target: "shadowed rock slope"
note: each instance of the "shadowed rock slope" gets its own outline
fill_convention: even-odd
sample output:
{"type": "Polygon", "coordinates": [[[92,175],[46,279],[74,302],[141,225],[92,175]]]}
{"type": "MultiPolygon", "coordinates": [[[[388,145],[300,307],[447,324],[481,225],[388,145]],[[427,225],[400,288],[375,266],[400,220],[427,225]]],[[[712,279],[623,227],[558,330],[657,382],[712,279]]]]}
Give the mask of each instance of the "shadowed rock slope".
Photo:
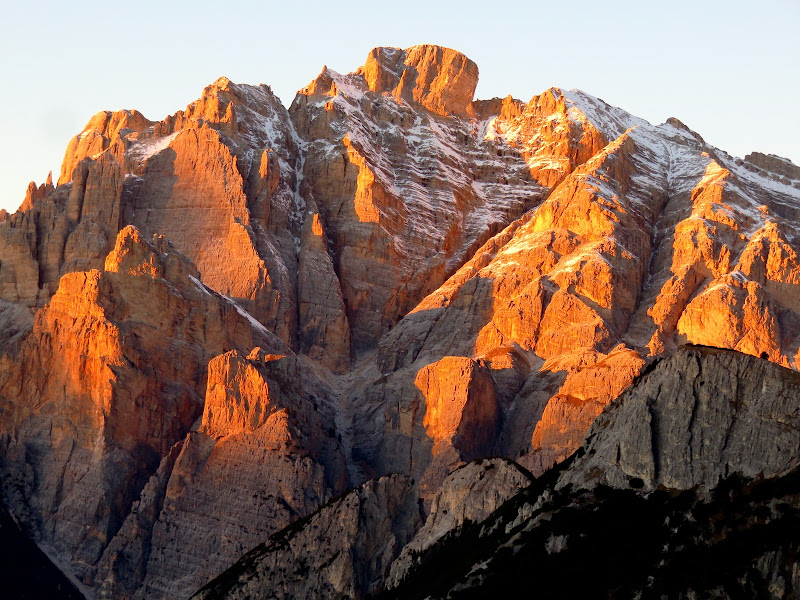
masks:
{"type": "Polygon", "coordinates": [[[716,598],[795,598],[799,588],[800,464],[797,416],[800,405],[800,376],[785,369],[735,352],[696,347],[683,349],[655,366],[601,415],[577,453],[528,487],[483,521],[455,530],[419,556],[417,566],[383,598],[478,598],[490,593],[515,595],[529,589],[532,579],[543,595],[558,593],[569,597],[716,598]]]}

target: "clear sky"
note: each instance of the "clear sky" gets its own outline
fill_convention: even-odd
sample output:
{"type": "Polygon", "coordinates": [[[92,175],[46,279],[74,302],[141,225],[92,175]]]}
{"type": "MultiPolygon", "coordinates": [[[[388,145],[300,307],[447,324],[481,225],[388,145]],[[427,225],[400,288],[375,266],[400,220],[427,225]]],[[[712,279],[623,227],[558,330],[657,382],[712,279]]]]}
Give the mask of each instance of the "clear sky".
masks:
{"type": "Polygon", "coordinates": [[[136,107],[151,119],[162,119],[197,98],[204,86],[224,74],[237,83],[268,83],[285,104],[326,65],[344,74],[360,67],[372,46],[406,46],[432,42],[462,51],[480,66],[477,98],[511,95],[525,100],[552,86],[581,89],[657,124],[675,115],[712,144],[740,157],[754,150],[785,156],[800,164],[800,2],[796,0],[727,1],[677,0],[656,4],[642,1],[452,2],[409,0],[402,2],[327,0],[214,2],[175,0],[145,0],[117,3],[83,0],[71,1],[3,2],[0,24],[0,109],[5,119],[0,147],[0,208],[17,209],[30,179],[40,184],[52,168],[56,179],[66,145],[96,111],[136,107]]]}

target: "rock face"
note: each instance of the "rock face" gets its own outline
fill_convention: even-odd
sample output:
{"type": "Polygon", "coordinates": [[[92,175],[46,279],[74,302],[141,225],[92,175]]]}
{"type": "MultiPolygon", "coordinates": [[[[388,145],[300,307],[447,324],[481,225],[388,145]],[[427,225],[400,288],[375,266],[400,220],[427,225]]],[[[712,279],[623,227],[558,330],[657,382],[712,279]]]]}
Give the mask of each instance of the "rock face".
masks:
{"type": "Polygon", "coordinates": [[[109,597],[168,592],[187,595],[270,533],[313,510],[346,485],[344,458],[335,433],[327,391],[278,338],[231,301],[205,288],[194,265],[160,236],[148,244],[133,226],[121,230],[113,250],[106,259],[104,271],[68,273],[46,308],[38,312],[32,329],[15,353],[3,356],[2,428],[4,492],[18,507],[16,515],[31,533],[71,567],[78,577],[109,597]],[[202,414],[200,430],[189,433],[202,414]]]}
{"type": "MultiPolygon", "coordinates": [[[[475,458],[502,455],[541,475],[574,453],[597,417],[649,366],[688,343],[732,349],[796,370],[800,365],[800,171],[785,159],[755,153],[740,161],[713,147],[675,118],[656,127],[583,92],[552,88],[530,99],[473,99],[479,69],[456,50],[424,45],[405,49],[375,48],[356,72],[344,75],[325,67],[286,110],[267,86],[240,85],[221,77],[183,110],[156,122],[132,110],[98,113],[68,145],[58,183],[30,184],[19,211],[0,215],[0,470],[5,503],[25,529],[100,597],[186,597],[252,547],[352,485],[397,472],[414,478],[423,513],[433,511],[447,475],[475,458]]],[[[617,456],[608,454],[607,477],[642,479],[642,486],[729,477],[727,472],[665,470],[659,462],[616,465],[617,456]]],[[[742,465],[715,446],[722,439],[698,436],[720,465],[742,465]]],[[[359,575],[345,575],[337,590],[373,590],[359,575]]],[[[699,392],[662,420],[687,410],[704,419],[699,392]]],[[[678,353],[676,367],[691,371],[693,363],[678,353]]]]}
{"type": "MultiPolygon", "coordinates": [[[[544,202],[487,242],[449,280],[421,302],[380,340],[373,385],[350,392],[354,408],[355,444],[379,473],[397,469],[422,475],[429,466],[424,449],[431,439],[404,423],[425,413],[412,401],[417,374],[446,356],[462,356],[485,363],[492,373],[503,425],[495,448],[539,474],[576,450],[596,415],[630,383],[650,359],[688,342],[735,349],[797,369],[797,254],[789,240],[798,234],[793,223],[795,188],[759,178],[722,152],[716,151],[677,120],[655,127],[585,94],[551,90],[553,102],[571,123],[589,123],[611,142],[562,177],[544,202]],[[374,431],[382,419],[384,431],[379,437],[374,431]]],[[[519,129],[496,124],[495,134],[507,144],[519,139],[519,129]]]]}
{"type": "Polygon", "coordinates": [[[728,351],[688,347],[659,362],[645,379],[626,392],[595,421],[582,448],[582,454],[561,478],[558,485],[594,486],[603,484],[624,489],[632,478],[638,478],[645,490],[661,486],[685,490],[695,486],[715,487],[720,480],[735,473],[749,479],[783,475],[800,465],[800,458],[788,449],[800,445],[800,428],[796,412],[800,397],[800,375],[764,361],[728,351]]]}
{"type": "Polygon", "coordinates": [[[396,587],[408,576],[410,571],[421,562],[423,553],[446,535],[452,535],[465,524],[482,522],[520,490],[533,482],[533,477],[515,463],[506,459],[483,459],[463,466],[449,475],[442,484],[434,499],[430,513],[423,526],[404,547],[399,557],[393,563],[385,586],[389,589],[396,587]]]}
{"type": "MultiPolygon", "coordinates": [[[[206,88],[199,100],[161,122],[151,122],[135,111],[99,112],[67,148],[58,188],[37,189],[4,224],[0,237],[4,257],[0,270],[2,299],[42,307],[56,290],[61,274],[100,267],[119,230],[128,224],[134,225],[147,237],[157,233],[167,237],[196,264],[205,282],[217,291],[235,298],[261,322],[292,346],[297,342],[296,243],[303,221],[302,199],[297,195],[297,139],[285,109],[267,87],[238,86],[223,78],[206,88]]],[[[315,267],[329,268],[329,262],[317,261],[315,267]]]]}
{"type": "MultiPolygon", "coordinates": [[[[800,517],[800,471],[796,419],[800,396],[800,375],[760,359],[731,351],[690,347],[660,361],[597,418],[581,449],[568,461],[521,491],[475,526],[465,526],[435,541],[405,570],[393,568],[392,590],[381,598],[444,598],[459,594],[480,597],[488,593],[514,596],[529,590],[532,580],[545,595],[560,593],[573,597],[622,594],[626,597],[758,597],[759,593],[778,598],[792,598],[797,581],[798,543],[792,531],[800,517]]],[[[462,502],[468,506],[481,495],[473,491],[462,502]]]]}
{"type": "Polygon", "coordinates": [[[410,538],[418,524],[419,514],[409,478],[399,475],[392,475],[368,482],[330,503],[309,517],[274,535],[268,541],[252,550],[233,566],[198,592],[193,598],[248,598],[252,597],[358,599],[370,597],[380,589],[393,559],[410,538]]]}
{"type": "Polygon", "coordinates": [[[199,431],[192,431],[163,461],[151,484],[161,490],[141,503],[126,521],[117,537],[105,552],[100,565],[110,569],[95,580],[103,596],[111,598],[132,594],[136,597],[186,597],[272,533],[319,508],[331,495],[342,492],[347,481],[344,454],[336,436],[328,392],[296,356],[270,354],[257,347],[247,356],[235,349],[209,361],[206,401],[199,431]],[[142,512],[160,504],[160,511],[154,523],[149,522],[151,551],[141,578],[129,578],[128,557],[140,551],[142,535],[139,531],[142,512]]]}
{"type": "Polygon", "coordinates": [[[487,239],[544,198],[552,185],[606,144],[602,136],[590,123],[570,124],[566,105],[547,92],[524,106],[517,101],[472,104],[472,98],[477,80],[477,66],[456,51],[432,46],[418,46],[410,49],[378,48],[371,52],[365,65],[354,74],[341,75],[327,68],[297,96],[289,111],[299,136],[307,141],[302,180],[308,184],[307,197],[314,197],[330,240],[335,270],[339,277],[356,353],[374,348],[378,338],[450,276],[487,239]],[[507,144],[496,131],[512,129],[513,142],[507,144]]]}
{"type": "Polygon", "coordinates": [[[265,346],[284,347],[267,331],[254,330],[233,304],[209,292],[196,278],[196,268],[160,237],[148,243],[131,226],[120,233],[103,271],[76,272],[66,275],[47,307],[37,313],[32,329],[14,354],[2,356],[2,429],[4,492],[19,507],[16,516],[27,528],[69,562],[80,578],[90,577],[94,566],[162,455],[185,434],[203,411],[206,366],[209,358],[231,348],[252,346],[257,340],[265,346]]]}
{"type": "Polygon", "coordinates": [[[469,116],[469,110],[478,81],[478,65],[459,52],[437,46],[422,45],[403,50],[392,48],[375,48],[369,55],[365,64],[356,72],[364,78],[370,90],[378,94],[387,93],[399,99],[418,103],[430,111],[444,116],[455,115],[463,118],[469,116]]]}

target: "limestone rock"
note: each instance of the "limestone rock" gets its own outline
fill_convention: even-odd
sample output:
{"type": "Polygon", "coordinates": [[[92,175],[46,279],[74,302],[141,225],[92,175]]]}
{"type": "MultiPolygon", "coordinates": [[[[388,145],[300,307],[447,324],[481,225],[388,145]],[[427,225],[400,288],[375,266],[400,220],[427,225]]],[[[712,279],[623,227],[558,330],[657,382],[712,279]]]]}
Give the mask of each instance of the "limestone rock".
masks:
{"type": "MultiPolygon", "coordinates": [[[[792,525],[800,513],[800,467],[797,455],[797,415],[800,375],[762,359],[731,351],[687,346],[657,363],[598,418],[580,450],[568,461],[521,490],[477,524],[467,523],[436,540],[419,554],[411,549],[429,525],[425,526],[392,568],[392,587],[380,599],[450,598],[458,595],[523,597],[535,580],[537,591],[548,596],[588,597],[596,594],[635,597],[659,596],[687,598],[759,594],[789,597],[788,589],[797,579],[797,544],[792,525]],[[418,560],[402,562],[409,554],[418,560]]],[[[469,506],[477,495],[473,492],[460,504],[469,506]]]]}
{"type": "Polygon", "coordinates": [[[148,485],[154,488],[153,496],[143,495],[139,510],[131,512],[118,537],[104,554],[100,565],[108,565],[108,571],[100,570],[94,582],[107,597],[146,597],[157,596],[186,597],[269,535],[317,509],[333,495],[342,492],[347,480],[344,454],[333,425],[334,419],[330,395],[298,357],[274,354],[257,347],[247,355],[235,349],[210,360],[203,413],[199,428],[174,447],[148,485]],[[125,562],[118,557],[139,556],[143,546],[149,554],[141,556],[138,577],[131,578],[125,562]],[[142,521],[142,510],[149,510],[150,521],[142,521]]]}
{"type": "Polygon", "coordinates": [[[60,287],[47,306],[36,314],[32,329],[19,344],[18,351],[1,356],[2,441],[5,497],[12,501],[15,517],[39,540],[47,544],[85,582],[91,581],[97,561],[119,528],[142,487],[172,445],[182,439],[202,412],[208,358],[231,348],[250,348],[256,343],[285,352],[285,346],[265,330],[254,327],[236,306],[209,291],[196,279],[196,268],[161,238],[149,245],[132,226],[119,233],[115,249],[107,259],[108,271],[73,272],[62,277],[60,287]]]}
{"type": "Polygon", "coordinates": [[[446,357],[435,363],[427,366],[420,370],[415,380],[416,385],[425,399],[426,410],[423,422],[427,434],[434,441],[434,453],[437,445],[450,444],[472,455],[485,454],[491,446],[495,436],[498,422],[498,408],[494,393],[494,386],[487,369],[467,357],[446,357]]]}
{"type": "Polygon", "coordinates": [[[790,180],[800,180],[800,167],[796,166],[789,160],[773,154],[766,154],[758,152],[753,152],[745,156],[745,161],[756,168],[765,170],[783,177],[790,180]]]}
{"type": "Polygon", "coordinates": [[[19,209],[20,211],[24,212],[31,209],[35,203],[43,199],[55,189],[52,183],[52,173],[49,173],[45,183],[37,187],[35,182],[31,181],[27,188],[25,197],[19,209]]]}
{"type": "Polygon", "coordinates": [[[692,343],[733,349],[787,364],[780,352],[781,336],[775,311],[768,295],[762,286],[752,281],[742,281],[733,276],[727,276],[713,287],[707,288],[687,305],[677,325],[678,337],[692,343]]]}
{"type": "Polygon", "coordinates": [[[92,159],[106,150],[113,144],[133,132],[141,132],[154,124],[136,110],[122,110],[120,111],[102,111],[94,115],[86,125],[81,133],[71,140],[66,151],[58,181],[59,185],[72,181],[74,176],[74,171],[78,164],[86,158],[92,159]]]}
{"type": "Polygon", "coordinates": [[[349,323],[341,289],[328,248],[328,241],[321,217],[311,201],[301,233],[297,276],[300,332],[299,330],[299,351],[337,372],[344,372],[350,364],[351,351],[349,323]]]}
{"type": "Polygon", "coordinates": [[[764,360],[729,351],[698,347],[685,347],[659,362],[642,380],[625,392],[593,424],[576,461],[559,479],[559,485],[595,486],[605,484],[624,489],[632,478],[639,478],[646,490],[661,485],[671,488],[687,489],[697,485],[712,488],[722,479],[736,473],[748,478],[779,476],[798,466],[798,458],[794,450],[800,442],[797,424],[797,406],[800,399],[800,375],[764,360]]]}
{"type": "Polygon", "coordinates": [[[478,68],[475,63],[459,52],[446,48],[430,45],[420,45],[404,50],[393,48],[376,48],[371,51],[365,64],[356,72],[363,76],[370,90],[377,93],[388,93],[396,97],[416,102],[433,112],[443,115],[466,117],[478,82],[478,68]]]}
{"type": "Polygon", "coordinates": [[[374,347],[379,337],[439,286],[491,236],[544,198],[550,188],[604,145],[603,136],[587,121],[573,124],[560,91],[534,98],[522,112],[513,100],[494,107],[500,114],[482,116],[496,124],[492,127],[466,114],[478,73],[469,60],[456,52],[432,46],[420,46],[407,50],[379,48],[370,53],[365,65],[354,74],[342,75],[327,68],[297,96],[289,112],[299,135],[308,141],[303,173],[324,224],[349,320],[353,350],[358,356],[374,347]]]}
{"type": "Polygon", "coordinates": [[[366,483],[330,503],[309,517],[278,533],[251,551],[224,573],[201,589],[193,598],[245,598],[249,597],[358,599],[371,597],[380,590],[392,562],[418,526],[419,516],[410,480],[403,475],[391,475],[366,483]]]}
{"type": "Polygon", "coordinates": [[[423,526],[409,543],[404,546],[400,555],[392,564],[386,587],[395,587],[407,576],[412,565],[420,561],[419,556],[444,536],[450,534],[465,523],[481,523],[506,501],[533,481],[531,475],[511,461],[504,459],[485,459],[469,463],[451,473],[442,484],[433,501],[430,513],[423,526]]]}
{"type": "MultiPolygon", "coordinates": [[[[647,361],[688,341],[740,350],[785,365],[797,365],[797,254],[789,240],[796,230],[791,219],[792,188],[776,188],[709,147],[698,135],[676,121],[654,127],[583,93],[551,90],[521,112],[534,115],[536,106],[583,126],[584,138],[570,147],[588,152],[582,164],[566,170],[546,200],[484,245],[466,264],[379,340],[377,364],[383,396],[372,388],[351,396],[361,417],[355,418],[356,446],[380,469],[399,467],[401,460],[382,457],[420,446],[413,441],[380,445],[372,434],[382,412],[390,432],[383,437],[412,435],[424,443],[425,438],[403,426],[403,416],[414,412],[396,398],[411,394],[415,373],[445,356],[461,356],[484,361],[490,368],[501,409],[503,427],[498,450],[539,474],[576,450],[593,419],[636,377],[647,361]],[[593,129],[599,139],[614,140],[599,151],[592,150],[593,129]]],[[[509,139],[526,139],[497,117],[495,132],[509,139]]],[[[501,110],[514,119],[522,107],[504,100],[501,110]]],[[[410,462],[421,458],[412,450],[410,462]]]]}
{"type": "Polygon", "coordinates": [[[299,235],[302,219],[294,163],[297,158],[297,138],[285,110],[267,87],[238,86],[223,78],[206,88],[201,99],[162,121],[152,123],[136,111],[100,112],[68,146],[57,190],[50,184],[30,190],[22,210],[11,217],[6,230],[0,232],[0,244],[7,246],[0,269],[2,299],[42,307],[57,289],[59,277],[64,273],[100,268],[120,228],[132,223],[147,236],[165,235],[197,264],[205,282],[219,292],[234,297],[260,321],[291,345],[297,343],[296,250],[293,238],[299,235]]]}
{"type": "MultiPolygon", "coordinates": [[[[635,352],[619,350],[613,359],[605,360],[616,348],[637,305],[639,290],[644,280],[649,257],[648,224],[658,206],[653,206],[649,214],[633,209],[638,194],[650,193],[631,179],[631,172],[639,167],[635,137],[625,134],[567,177],[535,212],[529,213],[476,253],[475,257],[380,341],[378,367],[399,386],[408,385],[411,374],[446,355],[460,355],[486,361],[498,389],[503,389],[503,413],[515,415],[508,422],[503,453],[514,456],[527,453],[526,464],[540,472],[576,449],[593,418],[638,372],[644,362],[635,352]],[[572,382],[578,370],[598,364],[614,365],[594,371],[604,376],[589,389],[571,393],[577,386],[546,374],[562,370],[554,365],[566,364],[572,382]],[[630,219],[630,227],[622,227],[623,219],[630,219]],[[546,418],[535,432],[543,413],[546,418]]],[[[389,400],[386,412],[394,412],[389,400]]]]}

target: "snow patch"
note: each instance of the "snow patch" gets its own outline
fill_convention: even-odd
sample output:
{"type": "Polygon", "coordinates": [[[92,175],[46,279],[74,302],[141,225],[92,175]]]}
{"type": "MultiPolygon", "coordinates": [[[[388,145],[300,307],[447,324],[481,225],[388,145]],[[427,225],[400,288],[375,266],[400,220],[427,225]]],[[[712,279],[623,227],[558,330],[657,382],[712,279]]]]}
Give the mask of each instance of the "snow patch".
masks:
{"type": "Polygon", "coordinates": [[[140,161],[144,161],[166,149],[172,141],[181,131],[178,131],[166,136],[144,140],[136,143],[130,148],[128,152],[130,156],[140,161]]]}

